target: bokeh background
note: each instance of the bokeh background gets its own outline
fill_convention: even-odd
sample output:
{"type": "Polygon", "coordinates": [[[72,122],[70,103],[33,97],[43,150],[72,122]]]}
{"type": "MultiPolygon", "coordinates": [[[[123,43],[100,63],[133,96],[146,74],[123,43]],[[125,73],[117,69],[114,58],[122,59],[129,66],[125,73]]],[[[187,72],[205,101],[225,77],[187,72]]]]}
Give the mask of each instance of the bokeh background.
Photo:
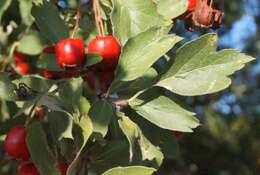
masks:
{"type": "MultiPolygon", "coordinates": [[[[166,161],[160,173],[163,175],[254,175],[260,175],[260,59],[260,0],[225,0],[224,5],[225,13],[222,27],[216,31],[219,35],[219,49],[234,48],[253,56],[257,59],[241,71],[237,72],[232,78],[233,80],[231,87],[221,93],[200,97],[184,99],[195,110],[202,122],[202,126],[193,133],[184,135],[180,140],[179,151],[174,161],[166,161]]],[[[209,30],[205,30],[194,32],[183,32],[183,25],[180,24],[177,33],[183,36],[188,40],[196,38],[202,33],[213,32],[209,30]]]]}
{"type": "MultiPolygon", "coordinates": [[[[185,134],[179,138],[179,146],[172,149],[176,149],[176,155],[174,155],[174,160],[166,160],[158,174],[161,175],[260,175],[260,60],[256,59],[255,61],[248,65],[243,70],[238,72],[232,77],[233,83],[228,89],[220,93],[201,97],[197,97],[183,98],[197,114],[203,124],[192,134],[185,134]]],[[[216,31],[219,35],[219,49],[228,48],[234,48],[260,59],[260,0],[224,0],[224,5],[225,13],[222,27],[216,31]]],[[[3,172],[8,172],[13,175],[16,173],[15,166],[15,161],[10,165],[10,160],[4,159],[4,152],[0,148],[0,175],[8,175],[3,172]]],[[[202,34],[213,31],[207,30],[189,32],[184,29],[182,22],[178,22],[176,32],[188,40],[196,38],[202,34]]]]}

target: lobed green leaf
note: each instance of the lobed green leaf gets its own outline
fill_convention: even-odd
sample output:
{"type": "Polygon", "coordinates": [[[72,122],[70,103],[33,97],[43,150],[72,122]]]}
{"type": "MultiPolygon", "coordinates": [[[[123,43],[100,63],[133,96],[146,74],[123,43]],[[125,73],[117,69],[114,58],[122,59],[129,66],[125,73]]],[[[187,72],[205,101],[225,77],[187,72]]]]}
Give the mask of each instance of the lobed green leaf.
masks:
{"type": "Polygon", "coordinates": [[[182,95],[186,96],[190,96],[203,95],[212,93],[217,92],[226,88],[231,84],[231,79],[228,77],[236,71],[242,69],[245,65],[247,63],[255,59],[251,57],[243,54],[242,54],[235,50],[229,49],[224,50],[217,52],[215,51],[217,46],[217,34],[207,34],[194,41],[189,42],[177,50],[176,56],[174,56],[174,60],[169,69],[161,78],[157,85],[163,87],[176,93],[182,95]]]}
{"type": "Polygon", "coordinates": [[[143,160],[155,161],[156,166],[158,166],[158,168],[161,164],[163,159],[163,155],[159,149],[160,148],[155,147],[143,134],[141,130],[138,125],[135,124],[132,120],[127,117],[124,116],[120,118],[118,122],[121,129],[127,138],[127,139],[129,143],[130,160],[132,160],[133,156],[134,156],[137,145],[141,151],[142,159],[143,160]]]}
{"type": "Polygon", "coordinates": [[[152,175],[155,171],[155,169],[147,167],[139,166],[132,166],[128,167],[118,167],[111,169],[101,175],[152,175]]]}
{"type": "Polygon", "coordinates": [[[133,109],[140,115],[149,121],[158,126],[164,129],[165,129],[176,131],[187,132],[192,132],[192,129],[198,127],[199,125],[199,120],[193,116],[196,114],[185,109],[175,101],[165,96],[162,96],[158,93],[152,89],[145,92],[136,98],[131,101],[130,100],[130,105],[132,109],[133,109]]]}

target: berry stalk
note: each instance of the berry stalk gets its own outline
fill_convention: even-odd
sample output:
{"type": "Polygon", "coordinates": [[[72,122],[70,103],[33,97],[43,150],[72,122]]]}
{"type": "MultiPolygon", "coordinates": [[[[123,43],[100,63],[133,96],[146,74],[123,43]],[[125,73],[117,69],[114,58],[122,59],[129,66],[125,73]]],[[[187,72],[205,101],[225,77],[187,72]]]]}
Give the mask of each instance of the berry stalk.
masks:
{"type": "Polygon", "coordinates": [[[104,26],[102,17],[101,13],[101,9],[100,5],[99,0],[93,0],[93,8],[95,19],[96,26],[98,31],[99,36],[105,36],[104,26]]]}

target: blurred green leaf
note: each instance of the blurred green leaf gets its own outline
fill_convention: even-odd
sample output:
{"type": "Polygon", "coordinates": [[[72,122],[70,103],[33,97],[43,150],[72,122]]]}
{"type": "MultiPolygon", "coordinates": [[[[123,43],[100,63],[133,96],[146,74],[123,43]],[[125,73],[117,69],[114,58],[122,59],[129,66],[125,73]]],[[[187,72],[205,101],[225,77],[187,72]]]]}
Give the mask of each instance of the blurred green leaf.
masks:
{"type": "Polygon", "coordinates": [[[50,126],[51,132],[55,139],[55,140],[59,141],[64,138],[71,139],[73,139],[72,131],[73,125],[73,118],[67,115],[67,114],[63,112],[59,112],[55,111],[57,112],[52,112],[48,113],[48,122],[50,126]]]}
{"type": "Polygon", "coordinates": [[[80,99],[79,109],[81,114],[81,115],[85,115],[88,114],[91,106],[89,102],[86,97],[81,96],[80,99]]]}
{"type": "Polygon", "coordinates": [[[62,71],[62,70],[58,65],[56,61],[56,59],[55,54],[41,54],[40,58],[37,61],[37,67],[42,69],[46,69],[50,71],[62,71]]]}
{"type": "Polygon", "coordinates": [[[96,30],[95,22],[93,21],[92,20],[89,16],[85,15],[87,16],[83,16],[79,22],[79,27],[85,32],[89,32],[89,33],[93,31],[94,30],[96,30]]]}
{"type": "Polygon", "coordinates": [[[16,85],[13,83],[11,81],[7,74],[3,73],[0,73],[0,98],[4,100],[13,101],[17,99],[16,89],[16,85]]]}
{"type": "Polygon", "coordinates": [[[38,6],[34,5],[32,9],[32,14],[35,19],[35,21],[40,30],[40,31],[42,34],[44,36],[48,39],[51,44],[55,44],[58,40],[69,37],[69,29],[65,26],[64,21],[60,18],[58,9],[51,3],[44,0],[42,4],[38,6]]]}
{"type": "Polygon", "coordinates": [[[217,92],[226,88],[231,84],[231,80],[228,76],[234,73],[234,72],[243,68],[247,62],[254,60],[252,57],[242,54],[235,50],[229,49],[216,52],[217,42],[217,34],[207,34],[194,41],[188,43],[183,46],[179,49],[177,51],[174,61],[170,68],[162,77],[158,84],[158,86],[164,87],[169,90],[181,95],[188,96],[192,96],[208,94],[212,93],[217,92]]]}
{"type": "Polygon", "coordinates": [[[31,10],[33,5],[33,0],[17,0],[19,1],[19,5],[20,13],[22,18],[22,22],[28,26],[32,26],[31,25],[34,21],[34,19],[31,14],[31,10]]]}
{"type": "Polygon", "coordinates": [[[133,166],[129,167],[119,167],[111,169],[101,175],[152,175],[155,171],[155,169],[147,167],[137,166],[133,166]]]}
{"type": "Polygon", "coordinates": [[[44,43],[40,35],[37,31],[31,30],[31,31],[23,35],[23,36],[19,42],[19,44],[17,48],[18,51],[29,55],[36,55],[41,53],[44,47],[44,43]]]}
{"type": "Polygon", "coordinates": [[[83,86],[83,82],[82,78],[74,78],[72,79],[71,79],[62,84],[59,88],[59,96],[63,103],[66,104],[67,109],[71,111],[72,112],[79,112],[79,108],[78,107],[80,103],[80,97],[82,96],[83,86]]]}
{"type": "Polygon", "coordinates": [[[77,153],[74,159],[70,165],[68,169],[67,175],[74,175],[76,173],[78,164],[79,164],[80,159],[80,155],[83,149],[92,133],[93,129],[92,124],[90,119],[87,115],[83,115],[81,119],[79,124],[80,130],[80,134],[77,135],[81,138],[76,139],[78,140],[77,146],[78,148],[77,153]]]}
{"type": "Polygon", "coordinates": [[[87,66],[88,67],[98,63],[101,61],[102,61],[102,57],[100,55],[96,54],[87,54],[87,62],[85,66],[87,66]]]}
{"type": "Polygon", "coordinates": [[[25,116],[18,116],[20,117],[12,118],[2,123],[0,123],[0,135],[2,135],[7,134],[10,129],[17,125],[21,125],[25,124],[26,118],[25,116]]]}
{"type": "Polygon", "coordinates": [[[25,75],[23,76],[19,79],[14,80],[13,83],[17,84],[18,85],[19,83],[23,83],[30,88],[35,91],[39,92],[44,93],[48,90],[50,89],[50,88],[54,83],[54,81],[44,78],[38,75],[25,75]]]}
{"type": "Polygon", "coordinates": [[[94,133],[96,133],[100,134],[104,137],[107,133],[108,129],[108,126],[113,115],[113,109],[111,104],[104,100],[99,100],[95,102],[94,102],[91,107],[89,113],[89,115],[92,121],[94,130],[93,128],[94,133]]]}
{"type": "Polygon", "coordinates": [[[2,17],[4,13],[8,8],[11,4],[12,0],[1,0],[0,3],[0,23],[2,19],[2,17]]]}
{"type": "Polygon", "coordinates": [[[57,169],[56,168],[56,162],[48,144],[46,135],[40,123],[38,122],[34,122],[29,125],[27,129],[28,134],[27,135],[27,144],[30,152],[31,158],[31,160],[38,170],[42,175],[59,175],[59,173],[57,169]]]}
{"type": "Polygon", "coordinates": [[[129,155],[128,151],[129,149],[129,145],[127,141],[123,140],[113,140],[109,142],[108,141],[106,145],[102,147],[98,145],[95,146],[91,153],[92,157],[93,155],[93,161],[89,163],[92,171],[94,170],[97,174],[101,174],[112,167],[121,166],[128,166],[129,164],[129,155]]]}
{"type": "Polygon", "coordinates": [[[44,106],[53,111],[63,112],[68,114],[63,104],[56,96],[52,96],[45,94],[44,95],[43,94],[37,103],[37,106],[42,107],[40,106],[44,106]]]}

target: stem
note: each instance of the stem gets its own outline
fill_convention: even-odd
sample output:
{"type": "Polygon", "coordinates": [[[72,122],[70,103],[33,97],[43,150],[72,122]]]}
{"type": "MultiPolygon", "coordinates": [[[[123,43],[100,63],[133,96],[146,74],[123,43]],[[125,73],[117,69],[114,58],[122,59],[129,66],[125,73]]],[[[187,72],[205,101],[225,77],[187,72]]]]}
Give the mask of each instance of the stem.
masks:
{"type": "Polygon", "coordinates": [[[101,12],[101,7],[99,1],[100,0],[93,0],[93,8],[95,19],[96,25],[98,32],[99,36],[104,36],[105,34],[104,26],[102,17],[101,12]]]}
{"type": "Polygon", "coordinates": [[[213,7],[213,4],[214,0],[210,0],[210,7],[213,7]]]}
{"type": "Polygon", "coordinates": [[[128,106],[129,105],[129,101],[127,99],[125,100],[118,100],[112,101],[113,104],[117,106],[122,106],[120,107],[128,106]]]}
{"type": "Polygon", "coordinates": [[[20,43],[16,41],[16,42],[13,43],[10,49],[10,53],[9,51],[8,56],[9,57],[5,58],[4,59],[1,66],[1,72],[4,72],[7,66],[12,60],[11,58],[13,57],[13,54],[16,48],[19,44],[20,43]]]}
{"type": "Polygon", "coordinates": [[[77,12],[75,18],[76,22],[71,35],[71,39],[72,37],[73,39],[76,32],[79,27],[79,21],[81,17],[81,5],[80,1],[78,1],[77,10],[77,12]]]}
{"type": "Polygon", "coordinates": [[[28,124],[32,119],[34,114],[34,110],[37,106],[38,101],[39,103],[40,98],[38,99],[36,99],[35,102],[30,110],[28,117],[28,119],[26,121],[25,125],[29,125],[28,124]]]}
{"type": "Polygon", "coordinates": [[[143,91],[141,91],[137,93],[127,101],[130,103],[132,101],[145,91],[144,89],[143,91]]]}

